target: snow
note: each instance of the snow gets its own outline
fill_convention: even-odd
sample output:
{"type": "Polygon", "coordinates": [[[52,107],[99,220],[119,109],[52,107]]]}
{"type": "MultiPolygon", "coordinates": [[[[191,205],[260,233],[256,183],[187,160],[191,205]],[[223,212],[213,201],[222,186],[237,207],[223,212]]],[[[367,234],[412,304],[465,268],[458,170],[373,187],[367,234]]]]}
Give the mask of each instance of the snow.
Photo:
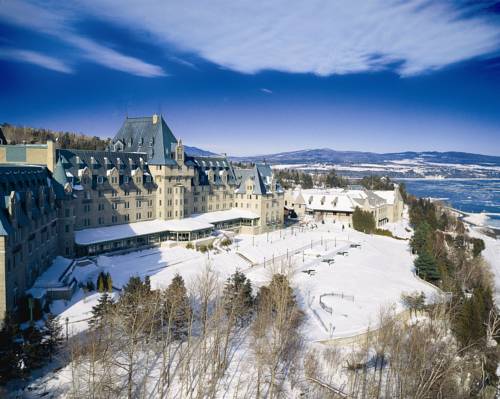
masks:
{"type": "Polygon", "coordinates": [[[393,190],[377,190],[372,192],[386,201],[387,204],[394,205],[395,201],[395,191],[393,190]]]}
{"type": "MultiPolygon", "coordinates": [[[[263,284],[267,284],[274,273],[288,271],[299,302],[306,315],[305,334],[309,341],[321,340],[355,334],[375,326],[380,309],[391,305],[401,310],[400,297],[402,292],[423,291],[429,298],[436,294],[436,289],[416,278],[413,273],[413,258],[409,251],[407,242],[386,237],[367,235],[347,228],[343,231],[340,223],[324,223],[312,228],[294,227],[258,235],[237,235],[227,251],[212,251],[206,254],[181,247],[148,249],[115,256],[100,255],[88,268],[76,267],[73,275],[79,281],[95,280],[100,271],[108,272],[112,275],[113,286],[120,290],[132,276],[150,276],[152,288],[165,288],[177,273],[182,275],[188,287],[192,286],[204,268],[210,265],[224,282],[236,269],[244,272],[251,280],[255,291],[263,284]],[[319,305],[319,296],[334,293],[341,295],[324,297],[324,303],[333,308],[333,317],[319,305]],[[322,262],[322,258],[335,259],[333,264],[322,262]],[[360,244],[361,248],[351,248],[352,243],[360,244]],[[348,251],[346,256],[337,254],[338,251],[348,251]],[[306,270],[314,270],[316,273],[306,274],[306,270]],[[354,301],[347,299],[352,296],[354,301]]],[[[73,334],[87,329],[86,320],[98,299],[98,294],[86,295],[80,289],[69,302],[55,301],[51,310],[63,318],[69,318],[73,334]]]]}
{"type": "Polygon", "coordinates": [[[470,224],[474,221],[476,222],[482,220],[484,214],[469,214],[470,218],[464,218],[465,221],[469,223],[470,231],[471,236],[483,239],[485,244],[485,248],[482,253],[482,257],[488,262],[494,277],[495,289],[495,299],[497,306],[500,305],[500,240],[491,237],[485,234],[481,230],[479,223],[470,224]]]}
{"type": "Polygon", "coordinates": [[[59,256],[54,259],[54,260],[50,266],[46,269],[44,273],[37,278],[33,285],[34,286],[25,292],[35,298],[42,298],[45,294],[47,288],[63,287],[64,283],[59,280],[66,270],[71,264],[72,260],[59,256]]]}
{"type": "Polygon", "coordinates": [[[488,217],[486,213],[469,213],[462,219],[465,221],[471,224],[478,226],[485,226],[488,219],[488,217]]]}
{"type": "Polygon", "coordinates": [[[75,231],[75,242],[81,245],[85,245],[128,238],[148,234],[163,232],[167,231],[172,232],[189,232],[208,229],[212,230],[214,223],[237,219],[258,219],[259,216],[250,211],[235,208],[224,211],[218,211],[201,214],[197,214],[187,218],[182,219],[164,220],[157,219],[153,220],[112,226],[93,228],[75,231]]]}
{"type": "Polygon", "coordinates": [[[229,210],[223,211],[216,211],[193,215],[192,218],[199,221],[212,224],[214,223],[232,220],[237,219],[257,219],[260,217],[252,212],[247,210],[234,208],[229,210]]]}
{"type": "Polygon", "coordinates": [[[403,214],[401,221],[393,223],[387,223],[380,227],[384,230],[387,230],[391,232],[394,237],[405,239],[410,239],[413,234],[413,229],[410,225],[408,212],[408,208],[405,204],[403,214]]]}
{"type": "Polygon", "coordinates": [[[213,225],[199,221],[193,218],[186,218],[178,220],[161,220],[157,219],[153,220],[112,226],[93,228],[75,231],[75,240],[76,244],[84,245],[122,239],[148,234],[157,233],[166,231],[179,232],[185,232],[209,229],[213,229],[213,225]]]}

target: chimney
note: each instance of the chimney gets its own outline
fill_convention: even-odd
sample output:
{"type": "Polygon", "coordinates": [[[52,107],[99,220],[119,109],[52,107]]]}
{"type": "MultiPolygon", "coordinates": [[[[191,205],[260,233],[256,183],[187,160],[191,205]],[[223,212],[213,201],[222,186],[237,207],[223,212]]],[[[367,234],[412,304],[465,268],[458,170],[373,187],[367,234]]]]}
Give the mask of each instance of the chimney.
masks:
{"type": "Polygon", "coordinates": [[[157,122],[158,124],[158,116],[157,114],[153,114],[152,118],[152,122],[154,126],[157,122]]]}

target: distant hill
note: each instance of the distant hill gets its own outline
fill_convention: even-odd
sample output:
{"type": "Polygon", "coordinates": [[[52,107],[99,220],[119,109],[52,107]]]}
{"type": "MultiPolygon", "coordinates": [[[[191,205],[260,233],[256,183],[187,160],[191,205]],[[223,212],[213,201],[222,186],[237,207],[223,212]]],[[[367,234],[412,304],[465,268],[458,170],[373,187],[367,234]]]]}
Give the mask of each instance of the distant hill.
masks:
{"type": "Polygon", "coordinates": [[[437,152],[433,151],[417,152],[380,153],[353,151],[338,151],[327,148],[310,149],[254,156],[242,157],[231,157],[232,161],[249,162],[256,162],[264,160],[269,163],[276,164],[299,164],[303,163],[307,164],[316,163],[354,164],[361,163],[380,163],[403,160],[423,160],[427,162],[488,165],[500,165],[500,156],[493,156],[460,152],[437,152]]]}
{"type": "Polygon", "coordinates": [[[92,150],[104,150],[110,141],[110,139],[103,139],[99,137],[86,135],[81,133],[57,131],[41,128],[37,128],[11,125],[6,123],[1,125],[2,130],[8,143],[11,144],[18,144],[25,143],[29,144],[46,143],[48,139],[55,141],[57,140],[61,148],[85,149],[92,150]]]}
{"type": "MultiPolygon", "coordinates": [[[[14,144],[29,143],[27,144],[46,143],[48,139],[55,141],[57,140],[62,148],[98,150],[105,150],[111,140],[110,138],[105,139],[95,136],[86,135],[81,133],[57,131],[43,128],[36,128],[12,125],[5,123],[0,126],[0,130],[5,136],[7,143],[14,144]]],[[[218,154],[195,147],[189,146],[185,146],[185,151],[188,155],[195,156],[212,156],[218,154]]]]}

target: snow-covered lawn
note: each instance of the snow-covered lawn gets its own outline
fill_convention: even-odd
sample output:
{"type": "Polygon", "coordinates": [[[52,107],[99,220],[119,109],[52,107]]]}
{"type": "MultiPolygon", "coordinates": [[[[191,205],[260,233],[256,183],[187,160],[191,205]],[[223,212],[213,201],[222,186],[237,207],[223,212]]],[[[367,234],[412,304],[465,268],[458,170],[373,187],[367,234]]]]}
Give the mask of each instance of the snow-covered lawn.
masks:
{"type": "MultiPolygon", "coordinates": [[[[245,272],[256,288],[267,283],[274,272],[287,270],[292,276],[292,284],[296,289],[297,297],[306,315],[305,333],[308,340],[322,340],[361,332],[367,328],[376,326],[380,309],[389,306],[401,308],[400,297],[402,292],[424,291],[429,298],[435,294],[434,289],[414,277],[412,256],[409,251],[407,242],[386,237],[366,235],[350,229],[343,231],[340,224],[326,223],[311,229],[295,227],[255,236],[238,235],[228,251],[203,253],[181,247],[148,249],[115,256],[100,255],[94,264],[83,267],[77,267],[73,273],[79,281],[95,280],[99,271],[110,272],[114,285],[118,290],[125,285],[131,276],[150,276],[152,288],[165,288],[177,273],[181,274],[189,287],[208,263],[215,269],[221,280],[225,280],[237,269],[245,272]],[[321,307],[319,302],[320,294],[333,294],[323,297],[323,303],[334,309],[332,315],[321,307]],[[321,257],[334,259],[334,263],[321,262],[321,257]],[[351,248],[352,243],[360,244],[360,248],[351,248]],[[347,251],[346,255],[337,254],[338,251],[347,251]]],[[[70,333],[77,333],[87,328],[87,319],[99,297],[97,293],[85,294],[79,289],[70,302],[54,301],[52,311],[61,316],[61,323],[68,317],[70,333]]]]}
{"type": "Polygon", "coordinates": [[[491,268],[494,277],[495,289],[495,299],[497,306],[500,306],[500,240],[491,237],[481,232],[481,226],[485,225],[487,220],[484,216],[484,214],[470,214],[468,218],[464,218],[465,222],[473,223],[469,225],[470,231],[470,235],[476,237],[483,239],[485,243],[485,248],[482,253],[483,258],[487,261],[491,268]]]}

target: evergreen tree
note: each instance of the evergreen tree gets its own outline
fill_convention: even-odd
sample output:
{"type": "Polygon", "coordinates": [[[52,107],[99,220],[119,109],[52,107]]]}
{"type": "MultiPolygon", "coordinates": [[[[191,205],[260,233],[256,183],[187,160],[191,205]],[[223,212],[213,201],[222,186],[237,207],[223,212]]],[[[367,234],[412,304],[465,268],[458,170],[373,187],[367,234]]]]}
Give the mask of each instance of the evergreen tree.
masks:
{"type": "Polygon", "coordinates": [[[20,342],[18,338],[19,331],[17,326],[7,314],[4,320],[3,326],[0,332],[0,384],[4,384],[10,380],[19,377],[21,373],[22,361],[22,355],[20,342]]]}
{"type": "Polygon", "coordinates": [[[267,303],[271,303],[272,308],[280,305],[276,301],[276,297],[275,299],[272,294],[279,293],[280,297],[285,297],[287,306],[286,307],[291,309],[296,306],[296,301],[295,296],[292,289],[289,284],[288,278],[284,275],[280,274],[274,274],[269,285],[270,286],[262,286],[260,289],[256,299],[257,306],[267,303]]]}
{"type": "Polygon", "coordinates": [[[432,237],[433,232],[430,226],[427,222],[423,221],[422,223],[419,223],[415,230],[414,234],[410,241],[410,245],[413,253],[417,253],[418,254],[424,251],[428,251],[431,249],[432,237]]]}
{"type": "Polygon", "coordinates": [[[102,292],[101,293],[105,291],[105,280],[104,273],[102,272],[100,272],[98,276],[97,283],[97,288],[98,292],[102,292]]]}
{"type": "Polygon", "coordinates": [[[169,323],[171,327],[172,337],[175,339],[184,339],[188,334],[192,311],[183,278],[178,274],[176,274],[172,281],[165,291],[165,310],[167,323],[169,323]]]}
{"type": "Polygon", "coordinates": [[[436,263],[435,258],[426,251],[422,251],[417,257],[414,262],[417,272],[418,276],[426,280],[432,281],[439,280],[440,276],[436,263]]]}
{"type": "Polygon", "coordinates": [[[374,232],[376,229],[376,225],[375,220],[371,212],[362,210],[358,206],[353,213],[352,218],[353,224],[353,228],[357,230],[368,234],[374,232]]]}
{"type": "Polygon", "coordinates": [[[23,331],[23,342],[22,346],[23,362],[25,367],[25,371],[28,372],[33,369],[40,367],[44,362],[46,357],[46,353],[45,348],[43,342],[43,335],[41,331],[34,325],[32,325],[23,331]]]}
{"type": "Polygon", "coordinates": [[[473,256],[475,257],[479,256],[484,249],[485,249],[485,244],[483,240],[479,238],[472,238],[471,241],[473,245],[473,256]]]}
{"type": "Polygon", "coordinates": [[[112,278],[109,272],[107,272],[105,276],[105,287],[108,292],[112,292],[113,291],[112,282],[112,278]]]}
{"type": "Polygon", "coordinates": [[[144,280],[144,288],[146,292],[151,292],[151,284],[150,277],[151,276],[147,275],[144,280]]]}
{"type": "Polygon", "coordinates": [[[123,303],[127,303],[133,304],[145,297],[146,293],[147,294],[151,292],[141,279],[137,276],[130,277],[128,282],[123,288],[122,295],[119,300],[123,303]]]}
{"type": "Polygon", "coordinates": [[[45,325],[45,339],[44,343],[45,345],[46,351],[49,356],[50,361],[52,361],[52,356],[56,353],[63,341],[62,330],[62,326],[58,321],[53,315],[49,313],[45,325]]]}
{"type": "Polygon", "coordinates": [[[223,297],[225,309],[229,317],[234,319],[238,325],[243,326],[248,321],[251,316],[254,300],[252,293],[251,281],[241,272],[237,271],[231,276],[227,280],[224,288],[223,297]]]}
{"type": "Polygon", "coordinates": [[[364,176],[358,183],[368,190],[394,190],[394,184],[389,177],[374,175],[364,176]]]}
{"type": "Polygon", "coordinates": [[[113,299],[109,296],[107,292],[104,292],[100,297],[97,304],[92,308],[92,316],[89,322],[90,328],[98,328],[102,326],[103,319],[109,311],[113,303],[113,299]]]}
{"type": "Polygon", "coordinates": [[[349,181],[341,176],[339,176],[335,170],[330,170],[326,176],[325,181],[325,186],[328,188],[332,188],[339,187],[344,188],[348,186],[349,182],[349,181]]]}

